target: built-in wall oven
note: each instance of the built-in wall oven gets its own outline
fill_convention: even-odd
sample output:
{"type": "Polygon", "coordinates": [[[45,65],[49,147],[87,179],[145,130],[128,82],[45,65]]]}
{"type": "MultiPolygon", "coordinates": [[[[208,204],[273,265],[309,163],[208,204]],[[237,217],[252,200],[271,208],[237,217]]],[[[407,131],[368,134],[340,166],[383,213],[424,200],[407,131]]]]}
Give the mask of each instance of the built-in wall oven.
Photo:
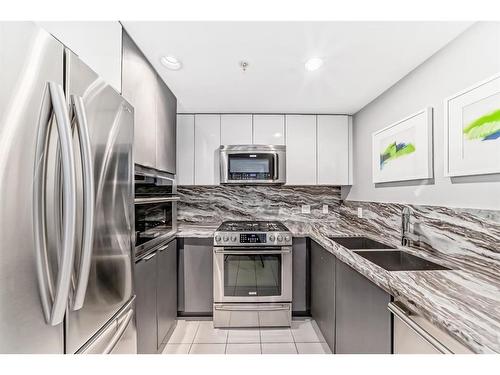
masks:
{"type": "Polygon", "coordinates": [[[136,165],[135,170],[135,252],[136,258],[140,256],[159,244],[175,237],[177,230],[177,201],[179,200],[176,189],[175,176],[170,174],[147,168],[136,165]]]}
{"type": "Polygon", "coordinates": [[[220,147],[220,169],[221,183],[226,184],[282,184],[286,183],[286,146],[282,145],[224,145],[220,147]]]}
{"type": "Polygon", "coordinates": [[[213,319],[215,327],[254,327],[291,326],[292,279],[292,237],[290,231],[280,223],[272,222],[225,222],[219,227],[214,236],[213,264],[214,274],[214,304],[213,319]]]}

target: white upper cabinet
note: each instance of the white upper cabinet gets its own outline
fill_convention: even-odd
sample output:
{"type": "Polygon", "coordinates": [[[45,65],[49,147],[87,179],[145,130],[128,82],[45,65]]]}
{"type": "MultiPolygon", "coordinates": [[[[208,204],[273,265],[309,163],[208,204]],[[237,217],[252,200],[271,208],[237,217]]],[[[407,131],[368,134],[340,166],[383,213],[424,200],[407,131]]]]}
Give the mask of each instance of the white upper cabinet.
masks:
{"type": "Polygon", "coordinates": [[[285,145],[285,115],[253,115],[253,144],[278,145],[285,145]]]}
{"type": "Polygon", "coordinates": [[[288,185],[315,185],[317,181],[317,177],[316,172],[317,168],[316,159],[316,115],[286,115],[286,128],[287,168],[286,172],[288,185]]]}
{"type": "Polygon", "coordinates": [[[221,133],[220,121],[221,115],[216,115],[208,114],[206,115],[195,115],[194,121],[195,127],[194,155],[195,159],[195,170],[194,183],[197,185],[218,185],[220,180],[219,163],[219,149],[221,142],[220,131],[221,133]]]}
{"type": "Polygon", "coordinates": [[[194,185],[194,142],[195,138],[194,134],[195,130],[194,125],[194,115],[177,115],[177,137],[176,141],[177,157],[176,156],[177,163],[177,174],[176,176],[178,185],[194,185]]]}
{"type": "Polygon", "coordinates": [[[220,144],[285,144],[287,148],[286,172],[288,185],[352,185],[352,117],[344,115],[270,115],[197,114],[193,115],[177,115],[177,179],[179,185],[218,185],[220,179],[219,150],[220,144]]]}
{"type": "Polygon", "coordinates": [[[351,145],[351,126],[349,116],[339,115],[318,115],[317,118],[317,174],[317,183],[321,185],[347,185],[351,184],[351,175],[350,171],[351,165],[350,155],[351,145]]]}
{"type": "Polygon", "coordinates": [[[118,21],[73,21],[69,22],[50,21],[37,23],[45,29],[72,51],[109,84],[119,92],[121,92],[122,27],[118,21]]]}
{"type": "Polygon", "coordinates": [[[221,145],[243,145],[252,144],[252,114],[228,114],[226,115],[221,115],[221,145]]]}

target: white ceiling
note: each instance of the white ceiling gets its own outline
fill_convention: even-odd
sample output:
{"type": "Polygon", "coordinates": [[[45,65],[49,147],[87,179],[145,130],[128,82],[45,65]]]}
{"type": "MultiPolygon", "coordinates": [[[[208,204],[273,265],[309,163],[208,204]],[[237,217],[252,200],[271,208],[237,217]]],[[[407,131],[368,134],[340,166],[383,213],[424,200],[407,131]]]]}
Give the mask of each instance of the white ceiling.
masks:
{"type": "Polygon", "coordinates": [[[176,96],[178,100],[178,112],[186,112],[338,113],[353,114],[374,99],[467,28],[471,22],[123,22],[124,26],[176,96]],[[162,55],[173,55],[182,61],[184,67],[178,71],[169,71],[159,62],[162,55]],[[305,60],[314,56],[324,58],[324,65],[317,71],[309,72],[304,69],[305,60]],[[249,65],[246,72],[242,72],[238,62],[243,60],[248,61],[249,65]]]}

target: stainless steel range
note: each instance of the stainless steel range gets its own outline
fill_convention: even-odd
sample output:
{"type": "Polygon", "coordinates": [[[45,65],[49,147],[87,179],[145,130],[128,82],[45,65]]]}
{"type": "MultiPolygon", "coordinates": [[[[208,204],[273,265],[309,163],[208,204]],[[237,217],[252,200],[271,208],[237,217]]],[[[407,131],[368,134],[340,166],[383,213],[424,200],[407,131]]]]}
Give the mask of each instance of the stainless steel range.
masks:
{"type": "Polygon", "coordinates": [[[292,234],[281,222],[250,221],[231,221],[222,223],[214,234],[214,277],[214,297],[213,318],[215,327],[254,327],[291,326],[292,279],[292,234]]]}

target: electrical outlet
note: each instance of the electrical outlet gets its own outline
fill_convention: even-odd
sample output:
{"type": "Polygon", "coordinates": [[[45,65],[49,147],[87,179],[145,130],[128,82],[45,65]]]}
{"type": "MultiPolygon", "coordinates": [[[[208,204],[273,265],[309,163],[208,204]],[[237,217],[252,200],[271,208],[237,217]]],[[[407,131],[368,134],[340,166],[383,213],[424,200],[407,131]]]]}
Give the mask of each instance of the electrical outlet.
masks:
{"type": "Polygon", "coordinates": [[[323,214],[328,214],[329,210],[329,206],[327,204],[323,204],[322,209],[323,214]]]}
{"type": "Polygon", "coordinates": [[[363,218],[363,211],[362,207],[358,207],[357,212],[357,214],[358,218],[363,218]]]}
{"type": "Polygon", "coordinates": [[[302,205],[301,208],[301,212],[304,214],[309,214],[310,212],[310,205],[302,205]]]}

